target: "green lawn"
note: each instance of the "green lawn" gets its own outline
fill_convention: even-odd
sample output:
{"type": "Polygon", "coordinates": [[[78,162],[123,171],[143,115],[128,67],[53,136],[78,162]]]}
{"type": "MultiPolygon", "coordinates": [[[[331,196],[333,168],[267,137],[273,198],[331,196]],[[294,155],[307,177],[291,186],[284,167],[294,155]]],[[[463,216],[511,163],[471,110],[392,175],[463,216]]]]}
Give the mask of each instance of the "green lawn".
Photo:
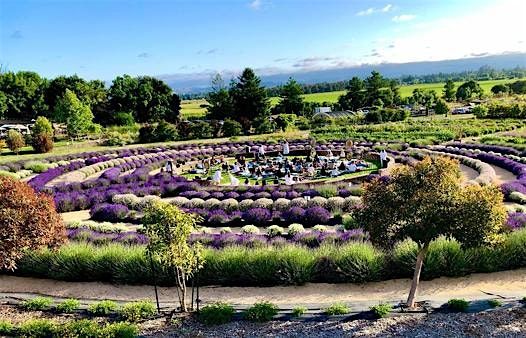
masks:
{"type": "Polygon", "coordinates": [[[206,100],[204,99],[198,99],[196,100],[185,100],[181,102],[181,115],[186,118],[197,118],[204,117],[206,113],[206,109],[205,108],[201,108],[201,105],[206,104],[206,100]]]}
{"type": "MultiPolygon", "coordinates": [[[[345,91],[332,91],[334,92],[315,93],[302,95],[306,102],[316,102],[321,103],[326,102],[335,103],[341,95],[345,94],[345,91]]],[[[183,116],[190,117],[203,116],[205,113],[205,109],[199,107],[199,105],[207,102],[203,99],[199,100],[195,100],[183,101],[181,105],[183,116]]],[[[440,95],[442,94],[444,83],[429,83],[427,84],[420,84],[401,86],[400,89],[400,93],[402,97],[406,97],[411,96],[414,89],[419,88],[426,90],[435,90],[440,95]]],[[[496,80],[480,81],[478,82],[486,94],[490,94],[490,90],[494,85],[510,83],[519,80],[517,79],[505,79],[503,80],[496,80]]],[[[278,104],[280,99],[277,97],[271,97],[270,102],[272,106],[278,104]]],[[[464,82],[455,82],[456,88],[464,82]]]]}

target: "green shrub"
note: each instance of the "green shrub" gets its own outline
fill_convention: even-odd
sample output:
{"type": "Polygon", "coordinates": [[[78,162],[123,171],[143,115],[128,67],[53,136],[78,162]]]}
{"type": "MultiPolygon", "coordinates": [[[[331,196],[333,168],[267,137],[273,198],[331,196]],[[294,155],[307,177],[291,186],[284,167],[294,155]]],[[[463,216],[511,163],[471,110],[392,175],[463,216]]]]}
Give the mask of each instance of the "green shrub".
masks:
{"type": "Polygon", "coordinates": [[[75,311],[79,308],[80,304],[80,303],[77,299],[69,298],[60,303],[56,306],[56,310],[61,313],[71,313],[75,311]]]}
{"type": "Polygon", "coordinates": [[[371,310],[377,318],[383,318],[387,316],[392,310],[392,306],[389,304],[385,303],[381,303],[370,308],[371,310]]]}
{"type": "Polygon", "coordinates": [[[346,305],[342,303],[334,303],[326,309],[325,309],[324,313],[328,315],[342,315],[347,314],[350,312],[350,308],[346,305]]]}
{"type": "Polygon", "coordinates": [[[140,301],[130,302],[122,306],[119,312],[120,316],[125,320],[133,322],[136,322],[142,319],[148,318],[152,316],[156,313],[156,308],[154,304],[150,301],[146,300],[142,300],[140,301]]]}
{"type": "Polygon", "coordinates": [[[53,321],[46,319],[30,319],[21,324],[18,329],[18,334],[22,337],[34,338],[38,338],[42,337],[43,338],[50,337],[57,333],[58,329],[57,324],[53,321]]]}
{"type": "Polygon", "coordinates": [[[119,322],[115,323],[108,324],[101,330],[102,334],[102,337],[109,338],[133,338],[137,337],[139,332],[138,328],[135,324],[124,322],[119,322]]]}
{"type": "Polygon", "coordinates": [[[233,307],[230,304],[222,302],[218,302],[211,304],[204,307],[201,310],[198,317],[200,322],[206,325],[217,325],[224,324],[230,322],[235,311],[233,307]]]}
{"type": "Polygon", "coordinates": [[[469,302],[464,299],[452,299],[448,301],[448,308],[454,311],[459,312],[464,312],[468,309],[469,305],[469,302]]]}
{"type": "Polygon", "coordinates": [[[102,329],[96,321],[87,319],[82,319],[80,320],[73,320],[66,323],[62,325],[60,332],[62,337],[67,338],[71,337],[72,338],[80,337],[85,338],[98,338],[102,336],[101,333],[102,329]]]}
{"type": "Polygon", "coordinates": [[[117,305],[114,301],[108,300],[104,300],[95,303],[89,306],[88,311],[91,314],[97,316],[105,316],[111,314],[111,313],[116,311],[118,307],[117,305]]]}
{"type": "Polygon", "coordinates": [[[27,310],[34,311],[44,310],[49,308],[53,302],[51,298],[47,297],[34,297],[36,298],[25,300],[21,305],[22,307],[27,310]]]}
{"type": "Polygon", "coordinates": [[[499,307],[502,306],[502,302],[500,300],[496,299],[491,299],[487,301],[488,305],[493,308],[499,307]]]}
{"type": "Polygon", "coordinates": [[[302,306],[297,306],[292,309],[292,315],[295,317],[300,317],[304,315],[307,311],[307,308],[302,306]]]}
{"type": "Polygon", "coordinates": [[[272,320],[274,316],[278,314],[278,307],[272,303],[263,301],[265,302],[260,302],[255,304],[251,307],[245,311],[245,318],[250,321],[255,322],[264,322],[272,320]]]}
{"type": "Polygon", "coordinates": [[[15,329],[14,325],[9,321],[7,320],[1,320],[0,318],[0,336],[4,336],[12,335],[15,329]]]}

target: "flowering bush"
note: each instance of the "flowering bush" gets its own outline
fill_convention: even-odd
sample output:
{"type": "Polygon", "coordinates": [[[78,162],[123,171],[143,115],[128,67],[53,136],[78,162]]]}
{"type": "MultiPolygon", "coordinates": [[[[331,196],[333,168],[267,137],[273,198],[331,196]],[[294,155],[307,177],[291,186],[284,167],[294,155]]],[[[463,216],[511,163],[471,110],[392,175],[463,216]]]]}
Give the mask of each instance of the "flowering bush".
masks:
{"type": "Polygon", "coordinates": [[[506,226],[510,228],[512,230],[517,230],[522,228],[526,228],[526,213],[518,212],[513,212],[509,214],[506,222],[506,226]]]}
{"type": "Polygon", "coordinates": [[[113,204],[103,203],[105,204],[94,205],[90,210],[90,215],[93,220],[115,222],[124,220],[127,216],[129,212],[129,208],[124,205],[120,204],[113,204]]]}
{"type": "Polygon", "coordinates": [[[303,224],[312,226],[318,224],[326,224],[329,220],[331,216],[330,212],[324,208],[320,207],[313,207],[306,209],[303,218],[303,224]]]}
{"type": "Polygon", "coordinates": [[[262,208],[253,208],[248,210],[243,213],[243,218],[246,222],[251,223],[252,223],[258,226],[262,226],[266,224],[271,218],[272,214],[271,213],[268,209],[262,208]]]}
{"type": "Polygon", "coordinates": [[[273,201],[271,199],[267,198],[260,198],[256,200],[255,200],[252,205],[251,207],[254,208],[261,208],[272,209],[273,205],[273,201]]]}
{"type": "Polygon", "coordinates": [[[287,229],[287,233],[291,236],[293,236],[299,233],[303,233],[305,230],[303,226],[303,225],[297,223],[293,223],[289,225],[287,229]]]}
{"type": "Polygon", "coordinates": [[[303,219],[305,214],[305,210],[303,208],[299,207],[291,207],[291,208],[283,212],[282,216],[287,222],[296,223],[301,222],[303,219]]]}
{"type": "Polygon", "coordinates": [[[272,225],[267,228],[267,235],[270,237],[280,236],[283,235],[284,231],[285,230],[281,227],[277,225],[272,225]]]}
{"type": "Polygon", "coordinates": [[[316,196],[307,201],[307,206],[310,207],[316,207],[314,206],[322,207],[326,207],[327,201],[326,197],[316,196]]]}
{"type": "Polygon", "coordinates": [[[295,198],[290,201],[290,207],[297,207],[306,208],[307,206],[307,201],[303,198],[297,197],[299,198],[295,198]]]}
{"type": "Polygon", "coordinates": [[[246,225],[241,228],[242,233],[247,234],[258,234],[259,232],[259,228],[253,225],[246,225]]]}
{"type": "Polygon", "coordinates": [[[240,201],[238,206],[240,211],[245,211],[251,208],[253,203],[253,200],[249,199],[245,199],[240,201]]]}

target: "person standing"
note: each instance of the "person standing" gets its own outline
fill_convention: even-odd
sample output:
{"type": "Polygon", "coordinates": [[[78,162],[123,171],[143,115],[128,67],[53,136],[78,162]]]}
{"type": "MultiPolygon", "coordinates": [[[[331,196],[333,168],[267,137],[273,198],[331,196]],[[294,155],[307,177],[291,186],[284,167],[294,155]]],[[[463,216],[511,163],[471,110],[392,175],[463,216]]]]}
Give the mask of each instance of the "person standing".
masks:
{"type": "Polygon", "coordinates": [[[289,143],[286,140],[283,146],[283,155],[286,156],[290,153],[289,143]]]}

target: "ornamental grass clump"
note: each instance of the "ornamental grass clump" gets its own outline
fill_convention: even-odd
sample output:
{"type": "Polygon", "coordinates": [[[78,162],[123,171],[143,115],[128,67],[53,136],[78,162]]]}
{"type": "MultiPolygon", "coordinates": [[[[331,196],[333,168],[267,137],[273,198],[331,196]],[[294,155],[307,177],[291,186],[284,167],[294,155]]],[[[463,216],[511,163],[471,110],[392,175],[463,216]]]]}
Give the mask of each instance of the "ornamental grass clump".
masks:
{"type": "Polygon", "coordinates": [[[15,326],[8,320],[0,319],[0,336],[10,336],[14,334],[15,330],[15,326]]]}
{"type": "Polygon", "coordinates": [[[231,321],[235,311],[232,305],[224,302],[217,302],[205,306],[201,309],[198,316],[198,320],[202,323],[206,325],[218,325],[225,324],[231,321]]]}
{"type": "Polygon", "coordinates": [[[350,309],[346,304],[342,303],[334,303],[324,310],[325,314],[330,316],[339,315],[344,315],[349,313],[350,309]]]}
{"type": "Polygon", "coordinates": [[[500,307],[502,306],[502,302],[500,300],[496,299],[491,299],[487,301],[488,305],[492,308],[500,307]]]}
{"type": "Polygon", "coordinates": [[[306,307],[302,306],[297,306],[292,309],[292,316],[295,317],[300,317],[304,315],[307,311],[308,309],[306,307]]]}
{"type": "Polygon", "coordinates": [[[264,301],[262,302],[256,303],[251,307],[246,310],[244,314],[245,319],[254,322],[266,322],[272,320],[278,313],[278,308],[276,305],[269,302],[264,301]]]}
{"type": "Polygon", "coordinates": [[[123,305],[119,310],[119,314],[124,321],[136,322],[140,320],[152,317],[156,312],[155,305],[151,301],[147,300],[139,300],[141,301],[130,302],[123,305]]]}
{"type": "Polygon", "coordinates": [[[72,313],[79,309],[80,305],[80,304],[79,300],[72,298],[68,298],[70,299],[66,299],[57,305],[55,309],[60,313],[72,313]]]}
{"type": "Polygon", "coordinates": [[[30,311],[36,311],[45,310],[49,309],[53,301],[51,298],[47,297],[37,297],[30,299],[26,300],[21,304],[22,308],[23,308],[30,311]]]}
{"type": "Polygon", "coordinates": [[[110,314],[115,312],[118,308],[118,306],[116,302],[109,300],[103,300],[92,304],[88,307],[88,311],[91,315],[98,316],[106,316],[110,314]]]}
{"type": "Polygon", "coordinates": [[[464,299],[450,299],[447,304],[448,308],[456,312],[466,312],[469,306],[469,302],[464,299]]]}
{"type": "Polygon", "coordinates": [[[372,311],[376,318],[383,318],[389,315],[392,311],[392,305],[385,303],[380,303],[380,304],[372,306],[370,309],[372,311]]]}

